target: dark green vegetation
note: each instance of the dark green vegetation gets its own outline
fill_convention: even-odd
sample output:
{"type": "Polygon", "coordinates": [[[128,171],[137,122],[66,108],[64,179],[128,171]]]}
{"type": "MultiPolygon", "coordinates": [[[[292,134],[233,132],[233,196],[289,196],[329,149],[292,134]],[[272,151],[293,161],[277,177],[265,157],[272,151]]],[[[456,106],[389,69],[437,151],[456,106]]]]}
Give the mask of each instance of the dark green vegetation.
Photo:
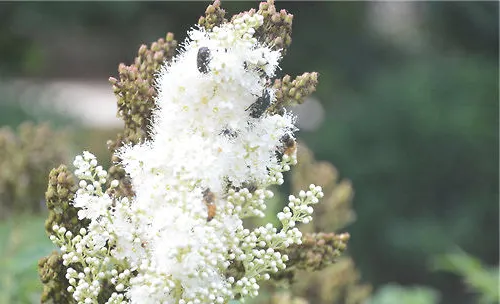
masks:
{"type": "MultiPolygon", "coordinates": [[[[358,220],[347,229],[351,234],[350,251],[364,280],[378,287],[391,282],[403,285],[423,285],[439,289],[442,303],[475,304],[478,300],[459,276],[433,270],[431,263],[435,256],[452,251],[458,246],[488,265],[498,265],[498,167],[498,2],[442,2],[412,3],[419,20],[412,28],[418,33],[403,33],[398,36],[388,36],[374,31],[370,16],[371,2],[278,2],[277,6],[288,10],[295,15],[292,45],[283,63],[283,71],[294,76],[305,70],[320,72],[318,90],[315,94],[325,109],[325,120],[318,130],[300,133],[300,137],[316,152],[316,158],[331,161],[345,177],[351,179],[356,193],[354,203],[358,220]]],[[[117,75],[116,66],[120,61],[129,62],[140,44],[153,41],[171,30],[181,42],[189,26],[195,23],[206,7],[205,2],[43,3],[0,3],[0,76],[49,78],[74,77],[91,77],[105,81],[109,75],[117,75]]],[[[0,99],[0,125],[16,126],[25,119],[40,120],[17,103],[6,103],[7,99],[18,101],[15,96],[6,95],[3,85],[0,99]]],[[[222,4],[231,14],[258,4],[243,2],[227,2],[222,4]]]]}

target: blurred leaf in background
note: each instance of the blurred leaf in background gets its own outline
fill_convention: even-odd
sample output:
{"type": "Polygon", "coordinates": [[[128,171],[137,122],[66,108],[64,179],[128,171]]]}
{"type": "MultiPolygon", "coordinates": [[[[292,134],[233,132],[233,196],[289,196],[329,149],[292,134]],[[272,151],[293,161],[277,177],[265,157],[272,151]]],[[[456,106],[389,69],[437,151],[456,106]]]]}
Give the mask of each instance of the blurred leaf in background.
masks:
{"type": "Polygon", "coordinates": [[[460,250],[455,252],[439,256],[434,261],[434,268],[438,270],[451,272],[461,277],[474,293],[479,294],[478,304],[489,304],[500,303],[499,282],[499,267],[492,267],[486,268],[479,259],[475,258],[460,250]]]}
{"type": "MultiPolygon", "coordinates": [[[[353,236],[351,243],[352,254],[368,280],[376,284],[395,280],[402,283],[429,283],[438,279],[442,288],[452,288],[445,278],[431,277],[424,266],[427,256],[445,252],[455,243],[490,263],[498,263],[498,234],[483,231],[497,231],[498,225],[498,145],[496,76],[497,68],[486,61],[467,58],[429,58],[425,60],[404,65],[395,70],[381,73],[374,79],[373,84],[365,89],[362,96],[352,97],[350,103],[340,105],[327,114],[328,125],[324,125],[316,134],[303,134],[304,138],[320,158],[334,161],[342,172],[348,172],[357,190],[354,204],[358,219],[349,230],[353,236]]],[[[453,288],[450,293],[457,294],[453,288]]]]}
{"type": "MultiPolygon", "coordinates": [[[[331,94],[321,90],[325,76],[330,78],[341,65],[336,64],[334,56],[328,57],[332,65],[321,74],[317,97],[325,103],[325,123],[316,132],[302,132],[302,137],[319,158],[331,161],[351,179],[356,189],[354,206],[358,219],[348,230],[352,235],[350,246],[351,252],[365,279],[377,286],[388,283],[430,285],[442,291],[442,303],[476,303],[454,276],[432,273],[425,266],[430,256],[446,252],[456,244],[489,264],[498,264],[498,57],[498,3],[466,3],[415,3],[423,19],[422,35],[427,39],[426,47],[393,57],[393,62],[375,70],[366,65],[365,74],[356,85],[348,83],[342,87],[331,87],[331,94]],[[468,29],[468,34],[449,28],[460,19],[468,29]],[[483,48],[459,42],[473,36],[475,40],[481,39],[483,48]],[[482,14],[471,14],[464,12],[472,6],[482,14]],[[431,41],[442,39],[441,43],[434,46],[431,41]],[[485,22],[489,24],[487,31],[482,30],[485,22]]],[[[370,46],[363,50],[366,59],[375,55],[374,48],[370,46]]],[[[339,47],[354,47],[344,40],[339,47]]]]}

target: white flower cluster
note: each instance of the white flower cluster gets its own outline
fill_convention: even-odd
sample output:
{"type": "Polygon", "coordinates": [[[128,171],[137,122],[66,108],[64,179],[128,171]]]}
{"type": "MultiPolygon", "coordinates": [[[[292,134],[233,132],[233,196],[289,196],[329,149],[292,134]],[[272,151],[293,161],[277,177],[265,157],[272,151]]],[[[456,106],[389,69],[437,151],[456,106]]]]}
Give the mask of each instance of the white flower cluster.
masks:
{"type": "MultiPolygon", "coordinates": [[[[269,279],[271,274],[285,268],[288,257],[279,251],[293,244],[301,244],[301,234],[295,223],[311,221],[312,207],[323,194],[320,187],[311,185],[309,191],[300,193],[298,198],[290,196],[288,206],[277,215],[284,227],[278,229],[269,224],[251,231],[244,228],[242,218],[264,215],[265,200],[274,195],[267,187],[283,183],[283,173],[296,163],[293,117],[287,113],[280,115],[264,112],[275,97],[268,80],[278,67],[280,53],[258,42],[254,37],[255,30],[263,24],[263,16],[245,14],[210,31],[195,29],[191,31],[181,53],[158,74],[157,83],[159,93],[152,123],[151,140],[141,144],[126,146],[117,152],[129,177],[135,194],[133,198],[119,198],[102,189],[108,173],[100,167],[92,154],[85,152],[75,160],[76,175],[81,181],[72,205],[79,208],[78,218],[90,220],[90,225],[76,236],[62,227],[54,226],[52,240],[61,247],[71,293],[78,303],[97,303],[104,285],[114,289],[105,303],[225,303],[236,297],[257,296],[259,288],[259,281],[269,279]],[[234,277],[228,275],[230,267],[237,267],[241,275],[234,277]]],[[[118,181],[111,181],[111,189],[118,185],[118,181]]]]}

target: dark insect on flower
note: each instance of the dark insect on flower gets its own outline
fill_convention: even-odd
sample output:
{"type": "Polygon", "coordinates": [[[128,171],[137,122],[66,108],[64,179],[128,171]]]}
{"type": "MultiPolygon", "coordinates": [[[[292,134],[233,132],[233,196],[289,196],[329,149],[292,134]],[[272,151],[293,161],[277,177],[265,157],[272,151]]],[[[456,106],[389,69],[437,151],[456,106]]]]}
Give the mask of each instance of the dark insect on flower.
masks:
{"type": "Polygon", "coordinates": [[[244,69],[247,71],[254,70],[258,73],[259,77],[264,78],[267,80],[269,78],[263,68],[255,65],[250,66],[252,67],[251,69],[249,65],[248,65],[246,61],[244,61],[243,64],[244,69]]]}
{"type": "Polygon", "coordinates": [[[211,221],[215,216],[216,214],[216,206],[214,202],[215,200],[215,194],[209,190],[209,187],[202,192],[203,196],[203,201],[207,207],[207,222],[211,221]]]}
{"type": "Polygon", "coordinates": [[[236,138],[238,135],[239,134],[235,131],[228,128],[224,128],[226,129],[223,129],[219,135],[228,136],[226,137],[232,138],[236,138]]]}
{"type": "Polygon", "coordinates": [[[258,186],[255,181],[246,181],[244,182],[239,186],[238,187],[233,185],[232,182],[226,179],[225,181],[226,183],[226,193],[231,189],[237,192],[241,191],[243,188],[247,188],[248,192],[253,194],[258,188],[258,186]]]}
{"type": "Polygon", "coordinates": [[[244,182],[242,185],[243,188],[247,188],[249,192],[250,193],[254,193],[257,189],[257,185],[253,182],[244,182]]]}
{"type": "Polygon", "coordinates": [[[197,58],[197,67],[199,71],[200,72],[205,74],[208,73],[209,69],[208,65],[210,61],[210,51],[208,47],[200,47],[198,51],[197,58]]]}
{"type": "Polygon", "coordinates": [[[268,90],[266,89],[265,89],[262,96],[258,97],[257,101],[250,105],[250,106],[245,110],[250,112],[249,115],[253,118],[258,118],[266,111],[269,106],[271,102],[271,98],[268,90]]]}

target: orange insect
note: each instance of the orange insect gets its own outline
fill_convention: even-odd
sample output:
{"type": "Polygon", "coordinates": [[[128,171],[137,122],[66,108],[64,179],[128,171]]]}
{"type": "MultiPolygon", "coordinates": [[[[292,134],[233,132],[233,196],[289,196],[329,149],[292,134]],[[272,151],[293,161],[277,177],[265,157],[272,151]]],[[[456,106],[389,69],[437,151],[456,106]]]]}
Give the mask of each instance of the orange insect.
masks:
{"type": "Polygon", "coordinates": [[[207,207],[208,212],[207,213],[207,222],[211,221],[215,216],[216,214],[216,206],[214,202],[215,200],[215,194],[209,190],[209,187],[202,192],[203,196],[203,201],[207,207]]]}
{"type": "Polygon", "coordinates": [[[296,142],[290,135],[286,134],[281,139],[281,140],[283,143],[284,147],[284,151],[283,153],[290,156],[294,154],[297,148],[296,142]]]}

